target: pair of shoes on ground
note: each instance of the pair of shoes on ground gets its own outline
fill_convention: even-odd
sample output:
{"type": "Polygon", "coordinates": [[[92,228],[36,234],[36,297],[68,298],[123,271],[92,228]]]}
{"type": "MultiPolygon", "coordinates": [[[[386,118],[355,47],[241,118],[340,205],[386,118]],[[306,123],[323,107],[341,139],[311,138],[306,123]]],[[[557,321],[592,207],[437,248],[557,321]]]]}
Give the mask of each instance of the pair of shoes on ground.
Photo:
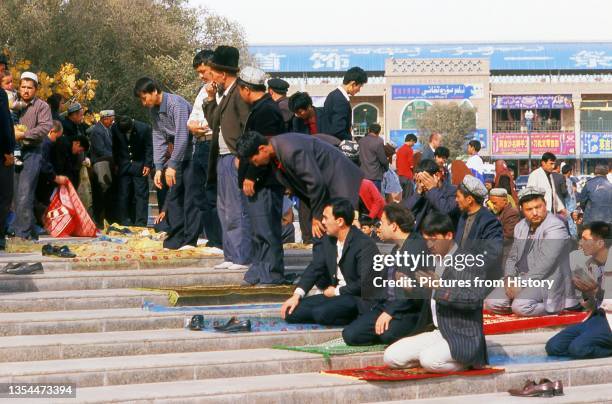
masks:
{"type": "Polygon", "coordinates": [[[56,256],[62,258],[74,258],[77,256],[69,249],[70,248],[66,245],[60,247],[51,245],[52,244],[47,244],[42,247],[42,255],[47,256],[56,256]]]}
{"type": "Polygon", "coordinates": [[[508,390],[508,393],[513,396],[522,397],[550,397],[563,395],[563,385],[561,379],[554,382],[546,378],[542,378],[536,385],[536,382],[532,380],[527,380],[522,388],[508,390]]]}
{"type": "Polygon", "coordinates": [[[4,274],[13,275],[27,275],[39,273],[43,273],[44,271],[42,263],[38,263],[30,264],[22,262],[20,263],[10,263],[0,270],[0,273],[4,274]]]}
{"type": "Polygon", "coordinates": [[[237,264],[227,261],[224,262],[213,267],[216,269],[220,269],[239,270],[244,270],[248,269],[248,266],[239,264],[237,264]]]}
{"type": "MultiPolygon", "coordinates": [[[[232,317],[225,325],[212,327],[217,331],[222,332],[230,333],[241,332],[251,332],[251,320],[239,320],[235,317],[232,317]]],[[[204,323],[204,319],[203,315],[193,315],[189,323],[189,329],[196,331],[201,330],[205,328],[204,323]]]]}

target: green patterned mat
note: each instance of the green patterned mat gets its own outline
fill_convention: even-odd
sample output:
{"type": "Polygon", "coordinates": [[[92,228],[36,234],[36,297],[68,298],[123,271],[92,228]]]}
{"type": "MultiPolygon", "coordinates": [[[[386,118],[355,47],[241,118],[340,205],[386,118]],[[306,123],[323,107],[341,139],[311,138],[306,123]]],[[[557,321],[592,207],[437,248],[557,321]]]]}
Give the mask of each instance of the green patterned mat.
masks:
{"type": "Polygon", "coordinates": [[[350,346],[345,343],[342,337],[318,344],[299,346],[294,346],[276,345],[271,348],[320,354],[327,358],[338,355],[345,355],[370,352],[379,352],[384,351],[387,345],[354,346],[350,346]]]}

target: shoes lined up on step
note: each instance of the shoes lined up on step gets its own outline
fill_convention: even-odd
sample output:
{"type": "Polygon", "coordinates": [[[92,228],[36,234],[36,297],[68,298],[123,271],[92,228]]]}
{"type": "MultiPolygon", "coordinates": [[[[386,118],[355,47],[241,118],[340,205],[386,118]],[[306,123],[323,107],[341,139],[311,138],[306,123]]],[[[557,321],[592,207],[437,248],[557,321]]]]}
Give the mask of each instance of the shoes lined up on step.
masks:
{"type": "Polygon", "coordinates": [[[66,245],[60,247],[51,245],[52,244],[47,244],[42,247],[42,256],[55,256],[63,258],[74,258],[77,256],[69,249],[70,248],[66,245]]]}
{"type": "Polygon", "coordinates": [[[536,385],[536,382],[532,380],[527,380],[522,388],[508,390],[508,393],[513,396],[522,397],[550,397],[563,395],[563,385],[561,379],[554,382],[546,378],[542,378],[536,385]]]}
{"type": "Polygon", "coordinates": [[[4,274],[13,275],[27,275],[39,273],[43,273],[44,271],[42,263],[38,263],[30,264],[22,262],[18,263],[8,263],[5,267],[0,270],[0,273],[4,274]]]}
{"type": "MultiPolygon", "coordinates": [[[[231,333],[242,332],[251,332],[251,320],[239,320],[235,317],[232,317],[225,325],[217,326],[213,327],[216,331],[221,332],[231,333]]],[[[189,330],[199,331],[204,329],[205,327],[204,319],[203,315],[193,315],[190,320],[188,326],[189,330]]]]}

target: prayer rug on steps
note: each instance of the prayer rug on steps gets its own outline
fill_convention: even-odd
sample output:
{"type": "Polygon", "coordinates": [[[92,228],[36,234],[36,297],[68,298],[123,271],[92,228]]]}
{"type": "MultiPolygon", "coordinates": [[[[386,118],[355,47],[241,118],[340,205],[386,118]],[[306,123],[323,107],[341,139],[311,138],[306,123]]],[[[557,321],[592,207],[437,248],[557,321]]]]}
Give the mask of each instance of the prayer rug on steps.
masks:
{"type": "Polygon", "coordinates": [[[562,326],[579,323],[585,320],[588,315],[588,312],[579,312],[565,311],[558,314],[535,317],[520,317],[513,314],[505,315],[498,315],[486,311],[483,313],[484,329],[485,335],[501,334],[540,328],[562,326]]]}
{"type": "Polygon", "coordinates": [[[495,368],[489,367],[481,369],[456,372],[442,373],[431,373],[422,368],[418,367],[399,369],[394,369],[384,366],[369,366],[369,367],[349,369],[329,370],[325,370],[321,372],[322,374],[346,377],[366,381],[394,381],[417,380],[433,378],[440,378],[454,376],[465,376],[469,377],[489,375],[504,372],[504,368],[495,368]]]}
{"type": "Polygon", "coordinates": [[[385,351],[386,345],[353,346],[350,346],[345,343],[342,337],[322,343],[302,346],[294,346],[276,345],[271,348],[303,352],[320,354],[327,358],[338,355],[346,355],[360,353],[385,351]]]}
{"type": "Polygon", "coordinates": [[[217,285],[213,286],[195,286],[154,289],[139,289],[142,290],[164,292],[168,293],[168,301],[171,306],[182,305],[192,305],[200,303],[220,304],[243,303],[250,303],[256,300],[259,302],[266,302],[283,301],[292,295],[295,287],[294,285],[284,285],[262,286],[255,287],[251,286],[233,285],[217,285]]]}

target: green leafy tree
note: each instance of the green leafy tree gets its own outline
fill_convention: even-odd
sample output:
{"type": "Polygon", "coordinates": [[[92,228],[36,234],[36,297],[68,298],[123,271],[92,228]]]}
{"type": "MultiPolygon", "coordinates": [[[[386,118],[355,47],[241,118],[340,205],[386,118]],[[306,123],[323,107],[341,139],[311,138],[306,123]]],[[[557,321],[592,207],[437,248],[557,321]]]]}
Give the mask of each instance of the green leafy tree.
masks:
{"type": "Polygon", "coordinates": [[[436,103],[417,119],[417,126],[419,130],[421,144],[427,144],[430,133],[440,133],[443,137],[443,145],[448,148],[452,159],[465,153],[466,142],[471,139],[471,135],[476,129],[476,109],[465,105],[461,106],[454,102],[452,103],[436,103]]]}
{"type": "Polygon", "coordinates": [[[157,79],[169,91],[176,92],[192,102],[200,83],[192,67],[192,59],[198,49],[213,48],[221,44],[237,46],[245,60],[249,60],[244,32],[236,23],[202,8],[192,8],[186,0],[1,0],[0,5],[0,47],[7,47],[17,58],[31,60],[33,71],[57,71],[61,64],[67,62],[73,63],[83,73],[89,73],[99,81],[92,107],[97,110],[109,108],[141,118],[146,117],[146,112],[132,94],[133,84],[139,76],[148,75],[157,79]]]}

